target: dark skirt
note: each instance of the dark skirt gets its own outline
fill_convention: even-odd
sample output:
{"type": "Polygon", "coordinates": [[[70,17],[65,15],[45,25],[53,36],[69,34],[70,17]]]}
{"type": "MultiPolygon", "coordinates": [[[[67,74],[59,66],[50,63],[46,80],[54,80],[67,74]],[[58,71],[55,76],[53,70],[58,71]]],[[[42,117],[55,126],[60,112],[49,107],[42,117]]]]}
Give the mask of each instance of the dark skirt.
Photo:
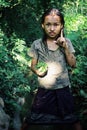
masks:
{"type": "Polygon", "coordinates": [[[45,123],[49,124],[52,123],[50,124],[61,123],[73,123],[77,121],[78,120],[76,116],[74,114],[74,104],[73,97],[70,91],[69,87],[65,87],[65,88],[54,90],[49,90],[41,88],[38,88],[38,90],[33,103],[31,111],[31,115],[27,115],[25,119],[28,123],[41,124],[47,124],[45,123]]]}

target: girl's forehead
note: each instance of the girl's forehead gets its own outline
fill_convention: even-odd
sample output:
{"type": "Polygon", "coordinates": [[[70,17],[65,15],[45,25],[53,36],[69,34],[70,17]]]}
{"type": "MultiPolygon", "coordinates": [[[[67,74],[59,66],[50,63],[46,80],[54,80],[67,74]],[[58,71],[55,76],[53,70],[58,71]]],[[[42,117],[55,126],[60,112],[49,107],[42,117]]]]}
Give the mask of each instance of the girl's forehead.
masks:
{"type": "Polygon", "coordinates": [[[61,20],[60,16],[56,15],[48,15],[45,17],[45,21],[44,22],[50,21],[54,21],[61,22],[61,20]]]}

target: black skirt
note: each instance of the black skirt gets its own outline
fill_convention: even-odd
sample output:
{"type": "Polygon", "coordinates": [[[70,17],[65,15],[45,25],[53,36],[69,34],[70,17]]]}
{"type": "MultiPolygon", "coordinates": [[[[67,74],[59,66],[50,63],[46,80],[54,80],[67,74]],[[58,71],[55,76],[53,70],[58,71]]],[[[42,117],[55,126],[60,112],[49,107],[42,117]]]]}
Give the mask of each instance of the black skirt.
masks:
{"type": "Polygon", "coordinates": [[[41,88],[38,88],[38,90],[33,103],[31,111],[31,114],[26,116],[25,120],[27,121],[25,122],[36,124],[53,124],[58,123],[56,124],[61,123],[73,123],[77,121],[78,120],[76,116],[74,114],[74,104],[73,97],[70,91],[69,87],[65,87],[65,88],[54,90],[49,90],[41,88]]]}

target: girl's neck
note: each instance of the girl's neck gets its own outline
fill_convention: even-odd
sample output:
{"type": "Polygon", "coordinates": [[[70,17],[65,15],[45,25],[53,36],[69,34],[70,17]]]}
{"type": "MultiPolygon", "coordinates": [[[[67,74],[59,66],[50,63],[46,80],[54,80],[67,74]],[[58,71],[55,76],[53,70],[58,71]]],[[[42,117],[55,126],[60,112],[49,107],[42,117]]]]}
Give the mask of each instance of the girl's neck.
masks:
{"type": "Polygon", "coordinates": [[[47,45],[49,50],[53,50],[54,51],[58,49],[60,47],[55,43],[55,39],[47,39],[47,45]]]}
{"type": "Polygon", "coordinates": [[[47,37],[46,41],[51,43],[52,41],[52,43],[57,40],[60,36],[61,35],[58,35],[54,38],[47,37]]]}
{"type": "Polygon", "coordinates": [[[56,40],[52,39],[47,39],[47,43],[51,43],[50,44],[54,42],[56,40]]]}

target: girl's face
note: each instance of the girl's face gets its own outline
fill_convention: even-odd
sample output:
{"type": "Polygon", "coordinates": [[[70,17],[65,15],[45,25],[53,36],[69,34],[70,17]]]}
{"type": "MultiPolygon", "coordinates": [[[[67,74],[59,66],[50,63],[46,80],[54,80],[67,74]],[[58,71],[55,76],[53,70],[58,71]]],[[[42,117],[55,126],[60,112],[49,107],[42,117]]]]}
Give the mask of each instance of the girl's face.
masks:
{"type": "Polygon", "coordinates": [[[47,35],[48,38],[54,39],[58,36],[60,35],[61,29],[63,28],[63,24],[62,26],[60,16],[54,15],[49,15],[45,17],[44,22],[42,25],[42,27],[47,35]]]}

